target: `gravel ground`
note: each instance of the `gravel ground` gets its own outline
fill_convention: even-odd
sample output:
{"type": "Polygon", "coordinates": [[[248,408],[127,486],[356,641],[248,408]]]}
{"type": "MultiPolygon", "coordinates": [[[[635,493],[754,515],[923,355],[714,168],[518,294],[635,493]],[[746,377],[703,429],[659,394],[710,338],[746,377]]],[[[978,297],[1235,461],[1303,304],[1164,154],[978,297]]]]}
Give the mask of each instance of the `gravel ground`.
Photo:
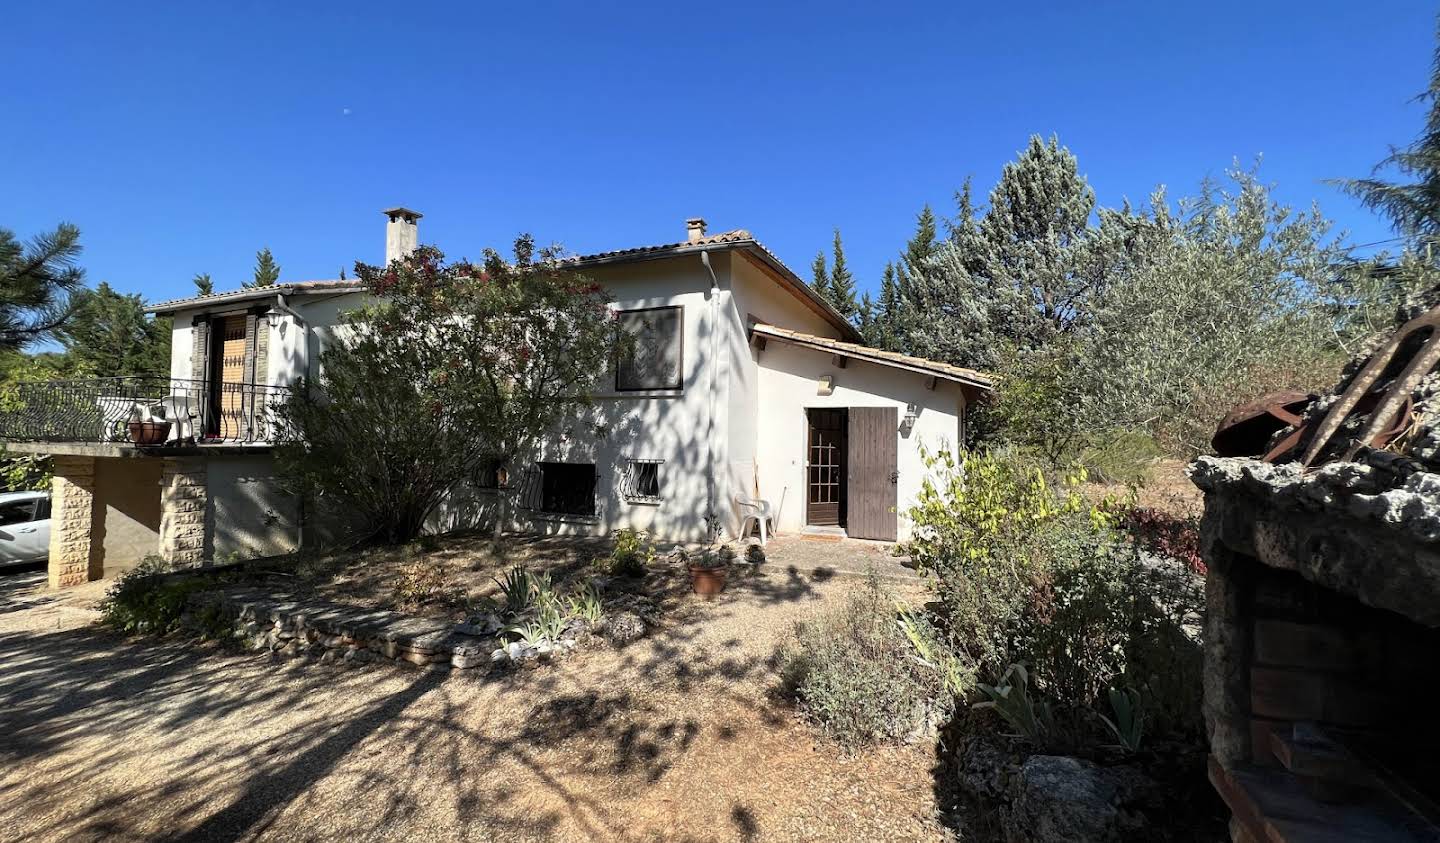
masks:
{"type": "Polygon", "coordinates": [[[857,580],[775,567],[768,574],[737,582],[715,603],[689,602],[649,637],[625,649],[583,652],[557,665],[488,679],[385,667],[355,670],[227,652],[182,641],[120,639],[93,627],[92,603],[104,592],[100,583],[59,594],[43,591],[43,573],[0,577],[0,840],[667,840],[939,840],[947,833],[934,821],[930,751],[902,746],[848,755],[821,738],[773,696],[773,655],[796,620],[837,602],[857,580]]]}

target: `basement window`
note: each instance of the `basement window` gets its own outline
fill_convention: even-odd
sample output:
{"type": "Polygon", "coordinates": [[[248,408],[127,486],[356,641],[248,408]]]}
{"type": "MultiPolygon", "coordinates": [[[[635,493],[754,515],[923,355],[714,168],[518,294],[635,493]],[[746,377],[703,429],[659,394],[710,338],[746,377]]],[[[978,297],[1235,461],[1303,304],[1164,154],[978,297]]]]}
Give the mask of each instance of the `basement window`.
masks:
{"type": "Polygon", "coordinates": [[[597,476],[595,464],[538,463],[539,474],[538,502],[535,508],[544,513],[591,516],[596,514],[596,496],[597,476]]]}
{"type": "Polygon", "coordinates": [[[622,483],[622,495],[628,502],[645,503],[660,503],[663,499],[661,492],[660,473],[664,460],[628,459],[622,483]]]}
{"type": "Polygon", "coordinates": [[[629,338],[618,354],[616,369],[616,391],[632,391],[682,388],[683,334],[683,308],[679,306],[620,311],[616,317],[620,330],[629,338]]]}

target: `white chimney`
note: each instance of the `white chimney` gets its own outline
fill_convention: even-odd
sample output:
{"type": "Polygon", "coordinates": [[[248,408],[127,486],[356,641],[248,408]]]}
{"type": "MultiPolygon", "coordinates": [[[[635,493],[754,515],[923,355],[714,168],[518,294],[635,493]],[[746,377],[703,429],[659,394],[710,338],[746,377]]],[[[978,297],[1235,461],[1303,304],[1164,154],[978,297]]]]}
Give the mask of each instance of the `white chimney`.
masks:
{"type": "Polygon", "coordinates": [[[386,227],[386,248],[385,257],[386,265],[393,261],[404,258],[413,252],[418,247],[418,220],[424,215],[403,207],[393,207],[383,211],[388,220],[386,227]]]}
{"type": "Polygon", "coordinates": [[[697,242],[706,236],[706,221],[702,218],[690,218],[686,220],[687,236],[687,242],[693,243],[697,242]]]}

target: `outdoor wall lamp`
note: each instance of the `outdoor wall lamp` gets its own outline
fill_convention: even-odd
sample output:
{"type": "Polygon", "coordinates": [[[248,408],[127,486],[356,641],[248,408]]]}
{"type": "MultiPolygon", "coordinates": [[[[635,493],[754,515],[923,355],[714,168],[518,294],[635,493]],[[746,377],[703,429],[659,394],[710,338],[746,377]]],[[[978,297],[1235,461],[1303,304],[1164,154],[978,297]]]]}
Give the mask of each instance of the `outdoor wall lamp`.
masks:
{"type": "Polygon", "coordinates": [[[823,396],[828,396],[832,394],[834,382],[834,376],[827,374],[820,377],[817,383],[817,394],[823,396]]]}

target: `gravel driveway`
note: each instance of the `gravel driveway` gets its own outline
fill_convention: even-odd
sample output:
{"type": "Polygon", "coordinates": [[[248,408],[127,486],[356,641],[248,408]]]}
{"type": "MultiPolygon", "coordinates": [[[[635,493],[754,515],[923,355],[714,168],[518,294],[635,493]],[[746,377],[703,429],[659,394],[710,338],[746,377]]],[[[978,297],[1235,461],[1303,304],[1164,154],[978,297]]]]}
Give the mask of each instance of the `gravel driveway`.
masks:
{"type": "Polygon", "coordinates": [[[772,655],[796,619],[834,602],[855,580],[818,579],[791,571],[748,580],[627,649],[583,653],[556,666],[485,679],[381,667],[360,670],[272,660],[268,654],[238,654],[187,642],[121,639],[92,626],[100,583],[61,593],[43,591],[43,573],[0,574],[0,839],[13,840],[831,840],[923,840],[944,838],[933,816],[929,755],[921,749],[882,749],[849,756],[823,740],[774,697],[772,655]]]}

